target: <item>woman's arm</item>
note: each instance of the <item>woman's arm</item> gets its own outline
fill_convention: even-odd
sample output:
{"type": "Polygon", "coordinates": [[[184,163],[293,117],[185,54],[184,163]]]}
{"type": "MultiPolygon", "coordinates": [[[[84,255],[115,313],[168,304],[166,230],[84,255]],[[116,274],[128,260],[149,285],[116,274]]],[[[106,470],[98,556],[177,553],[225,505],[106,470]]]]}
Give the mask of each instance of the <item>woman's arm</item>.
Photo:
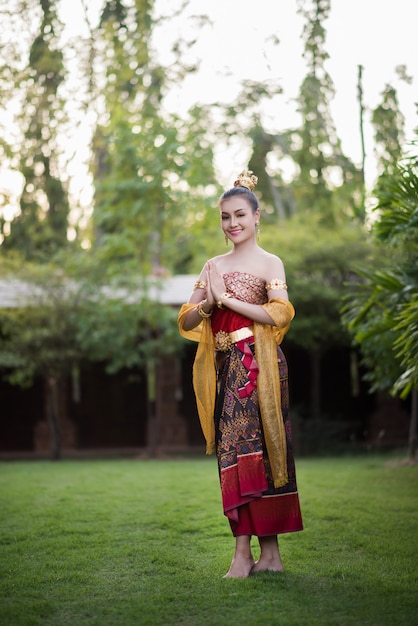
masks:
{"type": "Polygon", "coordinates": [[[207,287],[207,276],[206,265],[202,271],[191,295],[187,302],[198,305],[189,314],[186,319],[183,326],[186,331],[191,330],[200,324],[203,318],[207,316],[210,317],[214,304],[213,298],[207,287]]]}
{"type": "Polygon", "coordinates": [[[272,318],[268,315],[260,305],[244,302],[233,297],[229,298],[222,296],[218,299],[219,303],[235,312],[256,322],[270,325],[274,325],[272,318]]]}

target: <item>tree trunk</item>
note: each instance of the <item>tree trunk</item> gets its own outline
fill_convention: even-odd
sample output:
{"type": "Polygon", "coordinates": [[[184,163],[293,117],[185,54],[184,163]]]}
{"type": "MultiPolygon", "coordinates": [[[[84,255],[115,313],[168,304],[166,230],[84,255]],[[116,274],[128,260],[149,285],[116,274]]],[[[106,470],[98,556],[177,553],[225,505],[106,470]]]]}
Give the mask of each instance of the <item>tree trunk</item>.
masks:
{"type": "Polygon", "coordinates": [[[154,360],[147,362],[147,432],[147,447],[148,453],[151,458],[155,458],[157,454],[159,440],[158,431],[158,424],[156,406],[156,381],[157,369],[154,360]]]}
{"type": "Polygon", "coordinates": [[[47,375],[46,380],[47,402],[47,415],[51,436],[51,456],[53,460],[59,460],[61,457],[61,433],[59,419],[59,378],[52,375],[47,375]]]}
{"type": "Polygon", "coordinates": [[[320,384],[321,376],[321,350],[313,350],[310,352],[311,358],[311,373],[310,396],[311,417],[314,419],[319,419],[321,412],[320,384]]]}
{"type": "Polygon", "coordinates": [[[417,447],[417,433],[418,411],[418,388],[414,388],[412,392],[411,412],[409,429],[408,446],[408,455],[409,459],[414,460],[416,455],[417,447]]]}
{"type": "Polygon", "coordinates": [[[363,94],[362,75],[363,67],[360,65],[358,65],[358,80],[357,87],[358,91],[359,109],[359,113],[360,117],[359,121],[360,127],[361,151],[362,159],[361,173],[362,179],[362,193],[361,216],[363,223],[365,219],[365,210],[366,188],[366,183],[365,166],[366,156],[364,134],[364,113],[363,94]]]}

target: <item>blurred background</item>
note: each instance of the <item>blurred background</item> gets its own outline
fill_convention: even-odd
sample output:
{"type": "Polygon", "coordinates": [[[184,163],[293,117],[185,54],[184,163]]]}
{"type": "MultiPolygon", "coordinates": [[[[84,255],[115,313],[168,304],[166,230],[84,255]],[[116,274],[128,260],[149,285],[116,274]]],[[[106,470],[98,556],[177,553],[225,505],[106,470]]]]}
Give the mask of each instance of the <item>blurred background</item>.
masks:
{"type": "Polygon", "coordinates": [[[418,363],[418,215],[416,86],[418,59],[413,46],[418,9],[406,0],[391,3],[338,0],[239,1],[136,0],[10,0],[0,6],[0,452],[1,456],[83,454],[161,454],[204,449],[190,377],[196,346],[179,338],[176,317],[206,259],[225,251],[216,201],[244,167],[258,175],[257,192],[262,209],[260,246],[282,258],[296,315],[283,346],[290,368],[291,406],[298,454],[327,454],[402,447],[412,459],[416,454],[418,363]]]}

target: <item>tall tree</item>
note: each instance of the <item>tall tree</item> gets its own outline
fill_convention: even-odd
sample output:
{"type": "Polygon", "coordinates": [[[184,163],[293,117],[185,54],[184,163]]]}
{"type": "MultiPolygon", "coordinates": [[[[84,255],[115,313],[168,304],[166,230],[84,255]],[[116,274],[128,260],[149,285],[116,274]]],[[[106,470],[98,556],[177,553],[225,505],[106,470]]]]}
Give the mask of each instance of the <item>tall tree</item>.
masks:
{"type": "Polygon", "coordinates": [[[334,86],[326,67],[328,56],[325,48],[326,36],[325,24],[330,12],[331,0],[310,0],[306,2],[298,0],[298,9],[304,18],[303,39],[305,44],[304,55],[307,66],[307,73],[302,83],[297,101],[302,120],[301,127],[290,132],[291,154],[297,164],[299,172],[294,181],[293,186],[299,210],[317,211],[329,225],[354,216],[363,221],[364,217],[364,208],[361,203],[362,199],[361,172],[344,153],[332,119],[329,104],[334,96],[334,86]]]}
{"type": "Polygon", "coordinates": [[[65,77],[63,54],[59,47],[60,24],[54,0],[36,0],[22,4],[22,12],[19,16],[20,20],[12,22],[13,28],[33,20],[38,24],[37,31],[30,44],[27,62],[22,70],[14,74],[10,87],[20,93],[21,108],[17,120],[23,136],[11,151],[11,165],[23,175],[23,188],[20,198],[18,214],[8,228],[3,221],[3,249],[8,250],[18,250],[27,259],[39,258],[48,256],[67,243],[67,221],[69,208],[67,190],[60,171],[57,135],[65,117],[63,100],[60,96],[60,87],[65,77]]]}
{"type": "Polygon", "coordinates": [[[361,225],[364,220],[364,191],[362,171],[344,154],[332,117],[329,104],[334,95],[333,82],[325,67],[328,56],[325,46],[326,40],[325,23],[330,13],[330,0],[298,0],[299,11],[305,19],[303,37],[305,44],[304,55],[307,66],[307,73],[301,85],[296,104],[301,118],[301,123],[298,127],[274,133],[268,132],[264,126],[262,113],[253,117],[253,123],[247,134],[252,142],[252,152],[249,163],[251,168],[259,175],[259,192],[266,210],[265,219],[270,222],[286,219],[297,212],[308,213],[317,212],[327,225],[338,224],[354,217],[361,225]]]}
{"type": "Polygon", "coordinates": [[[402,155],[402,147],[405,141],[404,130],[404,117],[399,107],[397,92],[393,85],[386,85],[382,93],[382,100],[372,112],[372,123],[374,127],[375,135],[375,153],[378,163],[379,176],[382,177],[382,182],[384,186],[384,176],[393,174],[402,155]]]}
{"type": "MultiPolygon", "coordinates": [[[[206,136],[208,123],[205,111],[198,107],[191,109],[188,121],[168,113],[164,106],[164,99],[172,74],[156,61],[152,48],[153,16],[153,2],[149,0],[136,0],[132,7],[120,1],[106,3],[101,18],[98,31],[101,49],[97,52],[97,59],[105,70],[103,86],[99,91],[104,112],[96,129],[93,144],[94,159],[95,205],[93,219],[98,251],[120,262],[132,260],[143,276],[166,269],[172,269],[176,264],[178,239],[184,239],[184,227],[195,200],[197,208],[205,203],[207,181],[214,180],[212,165],[212,148],[206,136]]],[[[180,64],[175,67],[178,80],[186,70],[180,64]]]]}

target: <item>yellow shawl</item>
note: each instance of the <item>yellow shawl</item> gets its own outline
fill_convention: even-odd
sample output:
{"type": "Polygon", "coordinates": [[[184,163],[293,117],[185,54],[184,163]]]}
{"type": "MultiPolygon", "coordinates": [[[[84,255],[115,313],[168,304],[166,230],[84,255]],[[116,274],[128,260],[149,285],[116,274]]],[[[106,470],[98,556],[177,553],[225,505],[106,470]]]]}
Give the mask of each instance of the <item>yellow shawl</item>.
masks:
{"type": "MultiPolygon", "coordinates": [[[[279,373],[277,365],[277,348],[288,330],[295,313],[293,306],[289,301],[277,297],[262,306],[274,322],[275,326],[254,322],[255,355],[259,370],[257,381],[258,396],[266,444],[275,486],[280,487],[287,483],[287,466],[286,439],[281,408],[280,385],[279,373]]],[[[191,303],[182,304],[178,317],[179,333],[187,339],[198,342],[198,346],[193,368],[193,384],[201,427],[206,441],[206,454],[212,454],[215,450],[214,410],[216,395],[216,376],[214,358],[214,340],[209,319],[203,319],[197,327],[188,331],[184,330],[184,322],[190,312],[197,306],[191,303]]]]}

